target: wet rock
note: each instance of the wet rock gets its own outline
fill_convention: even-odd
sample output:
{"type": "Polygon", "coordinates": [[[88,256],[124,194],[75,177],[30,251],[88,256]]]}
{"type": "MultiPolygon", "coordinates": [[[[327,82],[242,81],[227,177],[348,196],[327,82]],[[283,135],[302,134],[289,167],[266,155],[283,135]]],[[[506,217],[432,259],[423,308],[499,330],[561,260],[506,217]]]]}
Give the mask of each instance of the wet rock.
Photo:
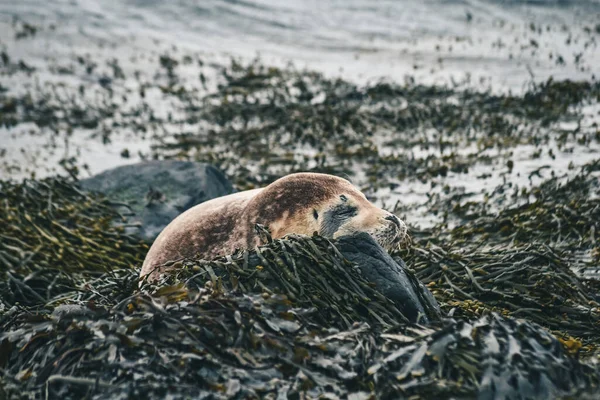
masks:
{"type": "Polygon", "coordinates": [[[350,261],[357,264],[365,278],[375,284],[378,290],[397,304],[405,316],[411,320],[427,323],[431,317],[436,319],[440,317],[440,308],[432,294],[420,281],[406,271],[406,266],[401,259],[395,260],[367,233],[362,232],[340,238],[336,245],[344,256],[350,261]]]}
{"type": "Polygon", "coordinates": [[[152,161],[118,167],[81,181],[80,184],[83,189],[89,191],[101,192],[114,202],[123,203],[129,207],[123,207],[129,216],[127,228],[128,233],[137,235],[149,241],[153,240],[164,228],[170,222],[181,213],[198,204],[211,199],[232,193],[234,191],[232,185],[222,172],[208,164],[186,161],[164,160],[162,161],[152,161]]]}

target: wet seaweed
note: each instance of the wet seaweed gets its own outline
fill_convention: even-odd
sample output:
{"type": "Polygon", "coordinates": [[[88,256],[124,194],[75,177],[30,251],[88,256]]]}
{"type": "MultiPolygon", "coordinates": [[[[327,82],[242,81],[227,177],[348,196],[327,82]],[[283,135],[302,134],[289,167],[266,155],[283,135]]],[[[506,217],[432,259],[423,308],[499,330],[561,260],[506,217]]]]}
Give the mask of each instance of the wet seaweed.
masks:
{"type": "Polygon", "coordinates": [[[208,263],[182,262],[177,268],[177,272],[158,283],[159,291],[161,287],[184,281],[188,287],[194,287],[199,291],[208,282],[222,292],[226,293],[239,290],[243,293],[257,292],[269,296],[273,294],[283,295],[299,307],[314,310],[313,323],[340,329],[349,329],[354,323],[366,321],[373,325],[391,326],[408,320],[402,313],[400,305],[396,305],[380,293],[374,285],[363,278],[358,267],[347,261],[329,240],[316,236],[311,239],[299,236],[290,236],[283,240],[272,240],[268,246],[258,248],[251,254],[240,252],[222,260],[208,263]]]}
{"type": "MultiPolygon", "coordinates": [[[[78,56],[71,64],[55,67],[69,69],[91,83],[71,88],[61,83],[36,84],[24,94],[0,93],[0,125],[10,127],[33,122],[39,131],[56,135],[87,134],[108,144],[119,134],[133,134],[154,140],[152,152],[142,157],[190,159],[214,164],[226,172],[240,189],[264,185],[292,171],[312,170],[356,177],[369,196],[377,196],[380,189],[394,188],[413,180],[437,184],[450,174],[466,174],[481,165],[515,165],[511,157],[515,147],[526,144],[534,146],[538,157],[551,143],[566,151],[574,144],[600,143],[597,130],[582,121],[580,108],[597,102],[600,95],[599,82],[549,81],[531,85],[524,94],[498,94],[461,87],[419,85],[408,79],[403,84],[384,82],[357,85],[341,79],[332,79],[310,71],[264,66],[260,60],[246,64],[235,60],[225,66],[210,66],[220,72],[209,80],[204,75],[204,63],[197,67],[202,78],[197,82],[184,79],[182,69],[189,68],[196,56],[171,54],[161,54],[154,60],[156,71],[152,78],[130,74],[115,59],[101,66],[87,55],[78,56]],[[169,105],[167,112],[147,98],[147,92],[169,105]],[[574,129],[562,127],[565,122],[578,124],[574,129]]],[[[16,65],[9,53],[4,55],[6,72],[16,65]]],[[[81,169],[86,160],[73,163],[81,169]]],[[[133,155],[122,149],[124,157],[133,155]]]]}
{"type": "MultiPolygon", "coordinates": [[[[32,293],[15,295],[3,290],[0,314],[0,385],[6,398],[36,397],[93,398],[124,397],[175,397],[258,398],[283,396],[381,398],[412,397],[464,398],[525,395],[537,398],[572,396],[594,397],[600,389],[600,372],[594,364],[580,360],[593,355],[598,338],[598,309],[589,290],[549,248],[531,246],[527,249],[494,249],[465,252],[457,247],[444,249],[422,232],[414,235],[412,247],[404,253],[409,266],[426,282],[451,317],[427,326],[410,324],[392,302],[377,292],[326,238],[294,236],[274,241],[265,235],[265,246],[211,261],[189,259],[177,265],[177,272],[156,283],[137,288],[138,271],[126,263],[115,265],[113,259],[92,260],[85,269],[61,263],[58,252],[48,252],[45,259],[56,263],[55,269],[72,280],[55,291],[46,291],[57,273],[39,275],[46,285],[27,285],[32,293]]],[[[82,206],[89,197],[79,193],[73,183],[63,180],[53,185],[46,181],[40,187],[3,184],[9,193],[27,194],[37,205],[48,198],[49,187],[63,193],[63,201],[72,200],[78,216],[100,214],[109,222],[114,216],[109,204],[95,198],[96,207],[82,206]]],[[[95,242],[113,242],[120,234],[116,228],[113,235],[89,231],[95,242]]],[[[32,275],[47,269],[44,263],[30,262],[23,267],[32,275]]],[[[30,208],[21,208],[2,216],[13,219],[17,213],[30,215],[30,208]]],[[[56,235],[63,229],[53,224],[45,227],[48,235],[56,235]]],[[[27,227],[25,219],[14,219],[27,227]]]]}
{"type": "MultiPolygon", "coordinates": [[[[202,396],[258,398],[280,394],[316,397],[320,395],[390,398],[415,395],[424,398],[433,395],[471,397],[477,393],[506,395],[524,393],[541,398],[548,394],[595,393],[599,385],[597,372],[593,367],[580,363],[569,355],[561,343],[542,329],[525,321],[508,320],[497,315],[483,317],[471,323],[449,320],[438,326],[428,327],[409,325],[399,320],[395,326],[380,331],[376,317],[372,326],[364,320],[340,329],[335,327],[343,318],[332,318],[325,326],[321,313],[342,305],[340,301],[319,304],[315,307],[304,307],[298,296],[295,301],[283,293],[257,293],[239,280],[235,291],[226,290],[215,281],[207,280],[201,289],[190,283],[189,277],[223,265],[238,272],[240,266],[228,260],[217,263],[189,263],[172,285],[159,287],[152,297],[143,293],[133,293],[122,300],[110,298],[113,288],[92,286],[86,296],[95,297],[100,292],[110,303],[89,308],[89,299],[82,298],[71,307],[59,306],[51,313],[32,314],[13,308],[3,315],[3,350],[8,352],[4,389],[11,397],[25,389],[54,396],[103,398],[117,396],[202,396]]],[[[277,241],[263,248],[275,250],[289,244],[289,255],[295,259],[296,272],[308,267],[312,275],[314,266],[304,260],[306,252],[314,251],[311,240],[299,238],[291,241],[277,241]]],[[[316,288],[311,278],[312,294],[334,293],[343,286],[316,288]]],[[[280,264],[274,252],[263,252],[265,264],[280,264]]],[[[265,274],[276,280],[286,273],[264,266],[265,274]]],[[[348,280],[344,274],[337,274],[336,279],[348,280]]],[[[312,243],[321,248],[322,238],[312,243]]],[[[238,261],[251,256],[246,252],[238,261]]],[[[102,280],[109,281],[115,278],[111,275],[102,280]]]]}
{"type": "MultiPolygon", "coordinates": [[[[565,337],[567,341],[577,338],[588,346],[584,349],[593,354],[598,353],[600,322],[599,280],[584,278],[587,271],[596,274],[599,262],[595,233],[598,228],[599,206],[598,161],[583,167],[580,173],[569,179],[552,178],[526,192],[518,192],[511,205],[495,213],[487,212],[484,204],[471,204],[466,208],[455,210],[466,222],[448,230],[445,223],[433,230],[415,233],[414,246],[400,253],[421,280],[428,285],[446,310],[472,317],[493,311],[534,321],[565,337]]],[[[579,349],[581,343],[572,340],[571,344],[579,349]]]]}
{"type": "Polygon", "coordinates": [[[56,178],[39,181],[26,180],[19,184],[8,182],[0,182],[0,219],[4,228],[0,236],[0,271],[2,275],[0,282],[0,302],[6,307],[19,303],[23,305],[38,305],[57,300],[55,296],[74,287],[85,290],[85,281],[104,272],[115,269],[138,268],[148,247],[146,243],[123,233],[123,226],[126,222],[125,217],[119,214],[107,199],[82,192],[73,181],[63,178],[56,178]],[[121,227],[115,224],[120,219],[121,227]]]}
{"type": "Polygon", "coordinates": [[[597,83],[548,80],[540,85],[532,85],[524,95],[497,95],[465,89],[425,86],[407,82],[403,85],[381,82],[361,87],[339,79],[328,79],[317,73],[267,67],[258,62],[246,65],[234,62],[222,71],[225,81],[216,92],[199,99],[193,94],[181,96],[185,124],[209,123],[198,131],[182,132],[172,141],[156,148],[163,154],[191,155],[197,159],[217,164],[235,178],[240,187],[268,183],[285,173],[308,169],[353,176],[358,161],[364,169],[370,190],[395,185],[406,179],[429,180],[438,176],[446,176],[448,172],[463,173],[480,160],[476,154],[461,154],[460,149],[474,144],[480,152],[489,149],[509,149],[521,144],[548,144],[548,129],[556,122],[575,118],[573,107],[597,101],[600,91],[597,83]],[[441,154],[415,158],[414,149],[437,149],[441,154]],[[313,158],[303,148],[318,151],[313,158]]]}

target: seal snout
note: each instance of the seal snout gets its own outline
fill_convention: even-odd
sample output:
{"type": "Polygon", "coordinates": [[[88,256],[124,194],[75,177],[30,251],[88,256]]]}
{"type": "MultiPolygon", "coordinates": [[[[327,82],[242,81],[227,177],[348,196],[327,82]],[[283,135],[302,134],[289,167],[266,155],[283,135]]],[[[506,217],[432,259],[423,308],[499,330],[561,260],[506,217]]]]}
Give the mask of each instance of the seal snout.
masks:
{"type": "Polygon", "coordinates": [[[405,238],[407,234],[407,228],[404,222],[395,215],[391,213],[387,213],[387,215],[383,219],[389,222],[388,227],[389,225],[390,238],[392,243],[395,244],[402,242],[405,238]]]}
{"type": "Polygon", "coordinates": [[[407,229],[405,223],[401,220],[395,215],[390,213],[388,213],[388,215],[383,219],[389,221],[390,221],[392,226],[397,232],[399,236],[402,236],[406,234],[407,229]]]}

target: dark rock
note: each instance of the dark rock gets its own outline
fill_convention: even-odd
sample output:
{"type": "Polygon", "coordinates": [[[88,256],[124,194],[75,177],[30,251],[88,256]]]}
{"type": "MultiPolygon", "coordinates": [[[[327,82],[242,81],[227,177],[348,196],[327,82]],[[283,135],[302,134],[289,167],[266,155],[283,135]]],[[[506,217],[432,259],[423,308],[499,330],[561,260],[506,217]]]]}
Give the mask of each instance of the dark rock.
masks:
{"type": "Polygon", "coordinates": [[[426,323],[431,319],[439,319],[441,314],[439,306],[431,293],[417,278],[407,271],[404,263],[401,259],[395,260],[367,233],[362,232],[339,238],[336,245],[345,258],[358,265],[364,277],[375,284],[379,291],[398,305],[407,318],[411,320],[426,323]]]}
{"type": "Polygon", "coordinates": [[[187,161],[165,160],[163,161],[152,161],[118,167],[104,172],[80,182],[81,187],[85,190],[103,193],[113,202],[123,203],[129,206],[131,216],[128,222],[128,233],[135,234],[151,242],[177,215],[198,204],[211,199],[232,193],[234,191],[232,185],[222,172],[208,164],[187,161]]]}

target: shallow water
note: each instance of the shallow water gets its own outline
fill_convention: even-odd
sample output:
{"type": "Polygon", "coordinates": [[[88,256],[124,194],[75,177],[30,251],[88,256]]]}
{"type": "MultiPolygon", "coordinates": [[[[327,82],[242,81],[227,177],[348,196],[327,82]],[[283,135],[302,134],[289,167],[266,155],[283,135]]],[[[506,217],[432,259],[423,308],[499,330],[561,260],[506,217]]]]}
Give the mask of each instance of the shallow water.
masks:
{"type": "Polygon", "coordinates": [[[386,78],[400,80],[408,73],[425,80],[446,81],[451,76],[458,80],[469,74],[475,83],[481,80],[498,88],[520,89],[532,74],[542,81],[552,74],[555,78],[590,79],[600,61],[597,38],[593,33],[600,19],[600,1],[496,1],[474,0],[452,1],[388,1],[374,2],[367,0],[324,1],[228,0],[197,1],[185,0],[167,2],[110,0],[99,2],[91,0],[61,0],[50,2],[37,0],[0,3],[0,17],[7,23],[14,15],[29,21],[43,21],[57,25],[56,34],[48,36],[38,55],[101,42],[118,45],[115,51],[126,54],[140,47],[154,47],[155,39],[167,46],[173,45],[204,52],[224,53],[244,57],[260,56],[268,62],[282,63],[289,62],[355,80],[386,78]]]}

